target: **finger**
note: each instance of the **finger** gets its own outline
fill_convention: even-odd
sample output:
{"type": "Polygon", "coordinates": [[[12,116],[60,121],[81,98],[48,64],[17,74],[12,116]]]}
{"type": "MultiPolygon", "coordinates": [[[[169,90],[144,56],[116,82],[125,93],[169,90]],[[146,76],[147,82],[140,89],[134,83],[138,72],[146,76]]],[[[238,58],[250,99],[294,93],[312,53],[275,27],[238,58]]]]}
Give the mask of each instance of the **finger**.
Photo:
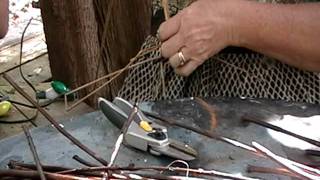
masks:
{"type": "Polygon", "coordinates": [[[171,58],[170,56],[169,62],[173,69],[174,67],[174,69],[177,68],[179,66],[180,66],[181,63],[180,60],[178,53],[174,54],[171,58]]]}
{"type": "Polygon", "coordinates": [[[168,39],[172,36],[177,33],[180,27],[181,19],[181,13],[178,13],[178,14],[169,19],[161,24],[158,30],[159,34],[159,37],[161,41],[164,41],[168,39]]]}
{"type": "Polygon", "coordinates": [[[161,53],[163,57],[168,58],[172,56],[180,50],[183,45],[182,42],[181,34],[177,33],[169,39],[163,43],[162,42],[161,49],[161,53]]]}
{"type": "MultiPolygon", "coordinates": [[[[176,68],[182,65],[182,63],[181,65],[182,61],[179,56],[179,52],[176,53],[172,56],[170,57],[169,61],[170,65],[174,68],[176,68]]],[[[185,60],[185,63],[187,63],[189,59],[189,56],[187,55],[185,55],[184,51],[184,47],[181,51],[185,60]]]]}
{"type": "Polygon", "coordinates": [[[178,66],[175,70],[176,73],[183,76],[188,76],[200,65],[197,61],[191,60],[192,61],[188,61],[185,65],[181,66],[178,66]]]}

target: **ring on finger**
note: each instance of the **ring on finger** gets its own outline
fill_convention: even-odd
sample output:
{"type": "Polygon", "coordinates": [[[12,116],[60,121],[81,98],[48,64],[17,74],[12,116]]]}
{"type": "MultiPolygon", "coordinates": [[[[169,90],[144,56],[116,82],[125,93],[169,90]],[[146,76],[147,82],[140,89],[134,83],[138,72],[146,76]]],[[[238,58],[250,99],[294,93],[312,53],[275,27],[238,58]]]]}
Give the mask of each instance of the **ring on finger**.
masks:
{"type": "Polygon", "coordinates": [[[180,66],[186,65],[184,64],[187,62],[185,57],[181,51],[178,53],[179,60],[180,62],[180,66]]]}

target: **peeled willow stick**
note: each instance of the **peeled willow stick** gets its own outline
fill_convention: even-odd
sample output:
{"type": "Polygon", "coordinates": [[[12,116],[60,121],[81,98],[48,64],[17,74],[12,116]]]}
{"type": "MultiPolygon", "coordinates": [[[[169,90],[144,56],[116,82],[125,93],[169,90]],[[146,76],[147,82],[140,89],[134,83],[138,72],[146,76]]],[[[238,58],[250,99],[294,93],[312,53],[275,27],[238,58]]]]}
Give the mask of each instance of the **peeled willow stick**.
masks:
{"type": "Polygon", "coordinates": [[[73,143],[81,149],[99,162],[104,165],[108,165],[108,162],[99,156],[93,151],[91,150],[83,144],[77,139],[68,132],[63,128],[62,128],[56,120],[48,113],[36,102],[18,85],[17,85],[14,81],[9,75],[5,74],[4,73],[3,78],[6,80],[26,99],[37,108],[42,115],[62,134],[67,138],[73,143]]]}
{"type": "Polygon", "coordinates": [[[168,0],[162,0],[161,4],[162,2],[163,11],[164,9],[165,20],[168,20],[170,17],[169,11],[169,7],[168,0]]]}
{"type": "Polygon", "coordinates": [[[111,167],[116,159],[117,156],[120,149],[121,145],[123,142],[124,136],[127,132],[129,127],[133,121],[135,116],[136,116],[138,110],[136,104],[135,104],[127,120],[124,124],[122,128],[121,129],[121,133],[117,139],[117,140],[114,147],[108,167],[111,167]]]}
{"type": "Polygon", "coordinates": [[[36,148],[34,144],[33,140],[29,131],[25,126],[22,126],[24,132],[26,137],[31,151],[35,162],[36,164],[37,170],[39,174],[41,180],[46,180],[46,178],[43,171],[40,160],[37,153],[36,148]]]}
{"type": "Polygon", "coordinates": [[[185,173],[187,172],[202,175],[211,176],[229,179],[238,180],[258,180],[255,178],[245,177],[243,176],[226,173],[213,170],[195,169],[188,168],[174,167],[155,166],[139,167],[130,167],[132,166],[124,167],[108,167],[105,166],[101,167],[92,167],[76,169],[59,172],[61,174],[68,174],[78,172],[82,172],[103,171],[117,171],[115,170],[124,171],[134,171],[147,170],[164,171],[169,170],[167,171],[176,172],[181,172],[185,173]]]}
{"type": "Polygon", "coordinates": [[[288,170],[284,168],[274,168],[262,167],[258,166],[248,165],[247,170],[248,173],[259,173],[274,174],[286,176],[297,178],[301,178],[300,177],[292,173],[288,170]]]}
{"type": "Polygon", "coordinates": [[[222,141],[237,147],[247,150],[256,155],[268,158],[277,162],[282,165],[288,170],[300,177],[318,177],[319,179],[320,175],[320,170],[315,169],[296,162],[292,161],[288,159],[276,156],[273,154],[268,150],[260,145],[256,144],[258,143],[253,143],[253,147],[234,140],[230,139],[202,129],[187,125],[188,124],[178,122],[174,120],[166,118],[161,117],[152,113],[147,112],[143,112],[147,115],[154,118],[175,126],[190,130],[194,132],[208,137],[211,138],[222,141]],[[314,176],[310,174],[303,171],[303,170],[307,170],[308,172],[312,172],[317,174],[318,176],[314,176]]]}
{"type": "Polygon", "coordinates": [[[255,142],[252,143],[252,144],[258,151],[260,153],[277,163],[285,168],[290,171],[290,172],[303,179],[320,179],[320,170],[306,166],[302,164],[295,162],[279,156],[275,154],[266,148],[259,144],[255,142]]]}

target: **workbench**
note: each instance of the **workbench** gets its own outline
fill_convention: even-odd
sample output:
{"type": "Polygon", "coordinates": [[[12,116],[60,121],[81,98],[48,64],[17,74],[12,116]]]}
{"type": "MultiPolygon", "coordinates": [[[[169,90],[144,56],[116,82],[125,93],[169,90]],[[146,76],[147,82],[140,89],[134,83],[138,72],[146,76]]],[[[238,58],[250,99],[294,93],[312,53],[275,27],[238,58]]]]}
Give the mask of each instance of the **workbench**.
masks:
{"type": "MultiPolygon", "coordinates": [[[[264,111],[275,113],[281,115],[291,115],[305,117],[312,116],[320,114],[320,106],[316,105],[301,103],[296,103],[258,99],[207,99],[205,100],[215,108],[218,121],[218,127],[214,130],[219,134],[239,141],[250,145],[252,141],[257,142],[271,150],[278,155],[291,158],[295,160],[304,160],[303,151],[295,148],[290,148],[283,145],[270,136],[269,130],[263,127],[253,124],[248,124],[240,122],[240,117],[245,113],[264,111]]],[[[240,173],[252,177],[263,177],[267,179],[289,179],[284,176],[278,176],[257,174],[253,173],[247,174],[246,169],[248,164],[269,167],[278,167],[278,165],[271,161],[261,157],[256,156],[236,147],[214,140],[184,129],[175,127],[168,127],[168,131],[169,137],[179,140],[188,144],[195,148],[198,152],[198,158],[189,163],[192,168],[214,169],[226,172],[235,173],[240,173]]],[[[69,132],[90,148],[109,161],[116,140],[120,132],[114,125],[110,123],[100,111],[96,111],[82,116],[61,121],[61,125],[69,132]]],[[[71,143],[55,129],[51,125],[32,129],[31,133],[41,161],[44,164],[72,167],[81,167],[83,166],[71,158],[72,156],[78,155],[93,163],[100,164],[71,143]]],[[[209,114],[200,107],[192,97],[187,99],[167,101],[150,102],[140,103],[139,105],[141,109],[159,114],[164,117],[174,118],[178,121],[194,125],[206,130],[210,129],[209,114]]],[[[1,140],[0,143],[0,168],[6,168],[9,160],[23,161],[29,163],[33,163],[33,159],[24,134],[20,134],[15,136],[1,140]]],[[[131,163],[144,166],[151,165],[167,165],[174,160],[161,156],[155,156],[127,147],[122,147],[115,164],[125,166],[131,163]]]]}

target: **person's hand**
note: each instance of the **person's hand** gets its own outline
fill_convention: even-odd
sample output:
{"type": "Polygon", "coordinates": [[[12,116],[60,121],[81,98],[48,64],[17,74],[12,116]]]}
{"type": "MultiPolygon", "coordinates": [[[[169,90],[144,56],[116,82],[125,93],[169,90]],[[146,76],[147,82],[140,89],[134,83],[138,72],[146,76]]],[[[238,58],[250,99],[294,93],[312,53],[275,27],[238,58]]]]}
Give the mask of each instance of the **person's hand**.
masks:
{"type": "Polygon", "coordinates": [[[240,7],[237,7],[239,0],[198,0],[177,14],[177,15],[162,23],[159,29],[159,37],[162,42],[161,51],[163,57],[168,58],[171,65],[175,70],[176,73],[185,76],[189,75],[200,65],[207,59],[217,53],[228,45],[232,45],[236,39],[234,36],[234,12],[240,7]]]}

